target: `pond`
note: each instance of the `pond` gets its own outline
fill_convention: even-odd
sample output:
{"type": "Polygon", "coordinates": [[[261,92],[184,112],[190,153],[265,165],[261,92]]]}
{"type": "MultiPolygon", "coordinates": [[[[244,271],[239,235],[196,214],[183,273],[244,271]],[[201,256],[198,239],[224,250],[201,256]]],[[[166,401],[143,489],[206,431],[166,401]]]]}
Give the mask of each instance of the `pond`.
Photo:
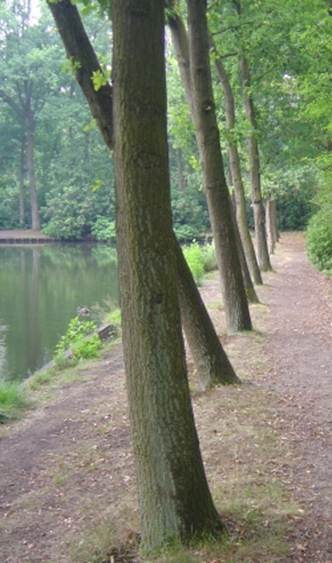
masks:
{"type": "Polygon", "coordinates": [[[77,314],[77,308],[87,307],[96,312],[104,308],[116,307],[118,301],[116,259],[115,250],[105,245],[75,244],[49,244],[45,245],[16,245],[0,246],[0,378],[14,379],[26,377],[34,371],[44,365],[51,359],[54,348],[59,339],[65,333],[69,320],[77,314]]]}

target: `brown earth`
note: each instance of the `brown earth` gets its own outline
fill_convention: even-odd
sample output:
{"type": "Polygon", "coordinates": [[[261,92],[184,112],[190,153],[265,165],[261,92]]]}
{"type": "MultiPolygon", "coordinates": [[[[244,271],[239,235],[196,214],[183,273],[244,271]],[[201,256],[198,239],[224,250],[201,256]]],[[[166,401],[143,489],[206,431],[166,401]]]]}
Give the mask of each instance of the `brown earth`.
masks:
{"type": "MultiPolygon", "coordinates": [[[[195,374],[192,375],[195,414],[208,477],[216,503],[229,526],[231,542],[223,551],[216,546],[214,552],[196,551],[191,559],[164,557],[163,562],[198,561],[228,563],[240,561],[270,563],[274,561],[320,563],[332,563],[332,522],[331,365],[332,321],[331,282],[312,268],[305,257],[303,235],[284,235],[273,259],[275,271],[265,276],[265,285],[259,292],[263,304],[253,307],[252,312],[257,332],[222,339],[243,382],[243,386],[220,388],[201,394],[195,391],[195,374]]],[[[55,563],[102,561],[90,555],[90,544],[101,550],[105,542],[112,543],[112,537],[128,539],[132,530],[139,530],[133,461],[131,452],[121,347],[117,345],[107,352],[102,361],[81,365],[74,381],[57,387],[56,381],[35,393],[36,408],[20,421],[0,431],[0,562],[5,563],[55,563]]],[[[205,282],[202,291],[220,334],[224,333],[223,313],[220,304],[218,280],[215,276],[205,282]]]]}

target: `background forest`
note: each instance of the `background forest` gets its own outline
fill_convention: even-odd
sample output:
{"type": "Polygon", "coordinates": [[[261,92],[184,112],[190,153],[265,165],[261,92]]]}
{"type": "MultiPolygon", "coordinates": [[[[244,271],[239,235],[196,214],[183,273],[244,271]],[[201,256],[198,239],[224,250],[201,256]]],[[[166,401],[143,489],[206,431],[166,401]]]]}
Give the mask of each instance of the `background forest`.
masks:
{"type": "MultiPolygon", "coordinates": [[[[100,240],[114,240],[114,180],[112,160],[89,113],[86,103],[73,77],[75,63],[66,62],[64,51],[47,6],[41,5],[38,19],[27,0],[3,3],[0,9],[0,66],[2,79],[0,89],[0,229],[42,227],[45,233],[55,238],[69,240],[91,237],[100,240]]],[[[228,169],[227,144],[230,138],[236,139],[240,152],[243,178],[247,195],[250,182],[246,140],[251,129],[242,100],[239,70],[239,44],[244,46],[251,73],[250,92],[255,102],[257,122],[254,134],[259,144],[261,159],[261,174],[264,197],[277,199],[280,229],[303,229],[312,213],[324,202],[324,209],[313,223],[321,229],[323,220],[327,232],[331,227],[331,197],[329,187],[331,172],[331,108],[330,85],[331,45],[329,36],[332,18],[328,14],[324,3],[320,1],[296,3],[284,0],[276,6],[273,1],[245,3],[241,15],[235,14],[232,2],[210,2],[208,11],[211,36],[214,44],[210,54],[214,61],[221,60],[231,84],[236,104],[236,126],[229,130],[225,116],[224,99],[216,65],[214,84],[219,124],[222,132],[223,151],[228,169]]],[[[203,195],[199,160],[189,108],[185,97],[171,40],[168,34],[167,48],[169,141],[172,182],[172,200],[175,229],[179,239],[186,240],[201,237],[210,230],[205,199],[203,195]]],[[[105,78],[111,76],[110,23],[94,10],[85,9],[85,25],[104,66],[105,76],[95,75],[95,88],[99,88],[105,78]]],[[[251,208],[248,202],[247,209],[252,226],[251,208]]],[[[170,19],[174,9],[169,7],[170,19]]]]}

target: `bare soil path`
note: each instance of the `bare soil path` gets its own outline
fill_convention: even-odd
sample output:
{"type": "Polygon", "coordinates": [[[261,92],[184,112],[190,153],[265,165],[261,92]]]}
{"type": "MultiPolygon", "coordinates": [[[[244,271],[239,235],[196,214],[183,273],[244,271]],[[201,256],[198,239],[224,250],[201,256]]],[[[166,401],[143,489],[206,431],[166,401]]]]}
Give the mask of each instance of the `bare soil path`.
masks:
{"type": "MultiPolygon", "coordinates": [[[[257,333],[222,339],[243,382],[241,387],[227,387],[194,396],[194,406],[203,454],[213,494],[225,517],[240,518],[237,526],[241,535],[252,527],[246,552],[241,551],[238,539],[225,557],[219,555],[185,560],[224,563],[270,563],[277,562],[332,563],[332,457],[331,429],[332,383],[332,337],[331,282],[313,270],[305,256],[303,235],[284,235],[273,262],[276,271],[266,276],[266,285],[259,291],[263,305],[255,306],[252,311],[257,333]],[[283,555],[273,536],[278,528],[286,536],[290,545],[283,555]]],[[[37,396],[37,408],[11,427],[0,430],[0,563],[62,563],[96,561],[84,552],[86,532],[98,528],[98,547],[104,537],[109,543],[113,525],[139,529],[132,453],[130,443],[121,347],[117,346],[100,361],[79,367],[78,379],[60,388],[49,386],[37,396]]],[[[204,284],[202,291],[220,334],[224,334],[223,312],[220,306],[219,284],[216,276],[204,284]]]]}
{"type": "Polygon", "coordinates": [[[267,353],[273,357],[273,373],[270,381],[271,385],[281,393],[284,399],[280,406],[280,429],[296,455],[297,459],[292,468],[292,486],[297,495],[305,502],[307,514],[310,521],[306,536],[301,541],[306,553],[306,561],[332,562],[332,282],[314,270],[305,255],[303,235],[293,234],[284,237],[273,262],[277,275],[273,274],[269,276],[270,287],[266,287],[260,292],[269,305],[270,313],[266,329],[269,335],[266,347],[267,353]]]}

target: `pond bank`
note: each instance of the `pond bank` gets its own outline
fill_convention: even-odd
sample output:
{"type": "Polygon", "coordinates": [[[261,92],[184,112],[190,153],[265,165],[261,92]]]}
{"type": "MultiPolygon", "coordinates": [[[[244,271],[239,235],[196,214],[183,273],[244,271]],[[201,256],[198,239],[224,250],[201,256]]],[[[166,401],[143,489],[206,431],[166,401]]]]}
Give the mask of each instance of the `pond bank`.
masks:
{"type": "Polygon", "coordinates": [[[0,230],[0,244],[35,244],[37,243],[42,244],[50,242],[55,242],[55,240],[49,237],[42,232],[33,230],[26,229],[24,230],[19,229],[15,230],[0,230]]]}

